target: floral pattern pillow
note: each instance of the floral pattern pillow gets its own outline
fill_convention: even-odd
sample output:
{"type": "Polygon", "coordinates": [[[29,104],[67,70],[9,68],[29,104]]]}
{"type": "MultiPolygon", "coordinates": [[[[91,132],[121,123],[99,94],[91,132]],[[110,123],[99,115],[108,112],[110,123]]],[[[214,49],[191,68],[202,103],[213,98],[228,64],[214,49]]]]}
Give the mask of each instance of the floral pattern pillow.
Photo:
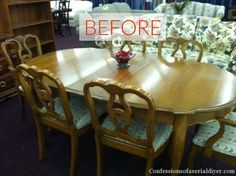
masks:
{"type": "Polygon", "coordinates": [[[228,24],[222,22],[218,19],[206,17],[200,17],[198,20],[198,24],[197,24],[195,36],[197,41],[201,43],[206,51],[213,53],[220,53],[229,54],[236,45],[236,32],[234,27],[233,24],[228,23],[228,24]]]}
{"type": "Polygon", "coordinates": [[[195,31],[197,20],[198,19],[194,16],[190,15],[167,15],[166,18],[166,37],[182,38],[187,39],[193,39],[195,35],[195,31]]]}

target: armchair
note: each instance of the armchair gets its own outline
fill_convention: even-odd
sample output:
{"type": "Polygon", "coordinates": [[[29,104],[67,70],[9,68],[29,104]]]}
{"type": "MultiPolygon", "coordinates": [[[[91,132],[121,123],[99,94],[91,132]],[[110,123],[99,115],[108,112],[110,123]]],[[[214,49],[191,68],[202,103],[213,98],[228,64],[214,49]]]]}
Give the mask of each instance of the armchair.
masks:
{"type": "Polygon", "coordinates": [[[218,121],[215,121],[204,124],[200,126],[194,138],[193,137],[193,142],[191,150],[189,156],[189,166],[192,170],[193,166],[195,157],[198,153],[203,153],[206,157],[211,157],[222,160],[226,162],[235,166],[236,160],[236,142],[235,138],[236,130],[236,113],[234,112],[229,113],[226,117],[218,119],[218,121]]]}

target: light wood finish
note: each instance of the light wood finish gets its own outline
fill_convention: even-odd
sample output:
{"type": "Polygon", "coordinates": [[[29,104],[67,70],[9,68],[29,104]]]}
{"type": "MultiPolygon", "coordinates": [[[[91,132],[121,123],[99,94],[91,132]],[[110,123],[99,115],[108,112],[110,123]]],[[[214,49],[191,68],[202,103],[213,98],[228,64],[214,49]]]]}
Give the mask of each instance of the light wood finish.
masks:
{"type": "Polygon", "coordinates": [[[213,150],[213,145],[223,136],[225,129],[226,124],[228,126],[235,127],[236,129],[236,122],[229,119],[226,119],[222,117],[218,119],[218,120],[220,124],[220,129],[216,134],[206,141],[205,147],[197,146],[199,145],[192,144],[191,150],[189,155],[188,164],[191,169],[195,168],[194,167],[194,164],[195,158],[197,154],[202,154],[208,157],[212,157],[223,161],[229,164],[236,166],[236,157],[232,156],[222,153],[218,152],[213,150]]]}
{"type": "MultiPolygon", "coordinates": [[[[41,68],[45,68],[56,74],[64,84],[67,91],[70,91],[78,94],[83,95],[83,88],[84,84],[93,79],[98,78],[106,78],[126,84],[136,86],[142,88],[153,97],[155,104],[155,110],[158,111],[156,120],[162,122],[171,123],[175,126],[172,141],[172,149],[174,153],[171,158],[172,168],[179,168],[182,159],[185,141],[185,137],[188,125],[191,125],[205,122],[225,115],[231,111],[231,107],[235,105],[236,95],[236,79],[234,75],[213,65],[201,63],[189,60],[184,60],[169,64],[164,59],[160,58],[153,54],[136,53],[136,56],[130,60],[130,67],[127,69],[117,69],[117,62],[110,56],[110,52],[106,49],[83,48],[79,49],[70,49],[49,53],[28,62],[29,65],[35,65],[41,68]]],[[[134,108],[146,107],[143,103],[132,97],[128,100],[134,108]]],[[[98,91],[92,93],[93,96],[99,99],[106,99],[105,94],[98,91]]],[[[145,110],[140,110],[140,118],[145,110]]]]}
{"type": "Polygon", "coordinates": [[[103,79],[99,78],[85,84],[84,89],[84,95],[87,101],[91,114],[93,128],[94,126],[97,151],[97,176],[103,175],[102,167],[103,169],[102,146],[104,145],[136,155],[147,159],[146,170],[145,174],[146,176],[150,175],[149,171],[153,165],[153,161],[163,150],[167,143],[164,143],[159,149],[155,151],[153,147],[153,141],[155,136],[153,126],[155,114],[154,104],[150,95],[141,89],[133,86],[121,84],[121,83],[113,81],[109,79],[103,79]],[[143,116],[145,125],[147,127],[146,131],[147,137],[146,139],[139,139],[129,134],[128,131],[132,124],[135,119],[135,113],[127,102],[126,100],[127,94],[132,96],[136,96],[143,100],[147,107],[148,111],[145,111],[145,116],[143,116]],[[95,106],[94,100],[91,95],[91,90],[97,89],[101,88],[109,94],[109,98],[106,104],[107,110],[107,114],[106,118],[110,120],[115,127],[114,131],[109,130],[103,127],[101,121],[97,115],[96,104],[95,106]]]}
{"type": "MultiPolygon", "coordinates": [[[[127,44],[128,50],[129,52],[133,52],[132,45],[132,41],[123,41],[121,47],[120,46],[120,51],[122,51],[125,47],[127,44]]],[[[111,54],[112,57],[114,54],[113,48],[112,41],[107,41],[106,44],[107,42],[107,47],[111,54]]],[[[141,41],[142,49],[142,53],[145,53],[146,51],[146,49],[147,45],[145,41],[141,41]]]]}
{"type": "Polygon", "coordinates": [[[20,104],[20,109],[23,117],[25,117],[24,98],[24,93],[20,88],[20,83],[17,75],[16,66],[20,64],[24,63],[35,56],[39,56],[42,55],[41,46],[38,37],[30,34],[26,34],[28,35],[19,35],[13,38],[10,38],[1,43],[1,48],[3,52],[3,54],[6,59],[8,63],[8,68],[11,72],[14,80],[16,89],[19,96],[20,104]],[[32,46],[36,46],[37,50],[37,54],[33,55],[31,50],[32,46]]]}
{"type": "Polygon", "coordinates": [[[39,158],[40,160],[44,159],[45,155],[45,149],[44,128],[45,126],[56,129],[69,135],[71,139],[71,151],[70,172],[70,176],[75,176],[76,174],[78,150],[78,136],[85,134],[91,128],[90,124],[80,128],[81,129],[77,129],[73,121],[73,116],[65,89],[62,82],[58,78],[58,77],[47,70],[41,70],[34,66],[30,67],[24,64],[17,67],[19,78],[26,95],[28,101],[33,110],[34,117],[37,129],[38,140],[39,152],[39,158]],[[54,107],[55,103],[55,99],[59,97],[64,116],[56,112],[54,107]]]}
{"type": "MultiPolygon", "coordinates": [[[[187,57],[186,50],[186,46],[190,44],[194,44],[192,45],[198,47],[199,51],[199,54],[197,59],[194,59],[198,62],[202,62],[201,61],[203,54],[203,46],[198,42],[194,40],[188,40],[181,38],[177,38],[169,37],[168,39],[167,37],[165,41],[161,41],[158,47],[158,56],[164,58],[162,54],[162,50],[165,42],[172,42],[176,45],[174,45],[175,49],[173,51],[171,55],[171,57],[175,57],[175,55],[178,51],[180,49],[182,53],[183,57],[183,59],[186,59],[187,57]]],[[[191,59],[193,59],[192,57],[191,59]]]]}

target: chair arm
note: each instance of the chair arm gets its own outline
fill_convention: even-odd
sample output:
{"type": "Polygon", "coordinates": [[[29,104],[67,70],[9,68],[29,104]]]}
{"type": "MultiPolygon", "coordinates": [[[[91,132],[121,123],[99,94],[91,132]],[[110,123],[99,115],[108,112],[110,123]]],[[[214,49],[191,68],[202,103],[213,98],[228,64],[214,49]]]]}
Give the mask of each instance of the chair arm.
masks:
{"type": "Polygon", "coordinates": [[[224,134],[225,128],[226,125],[234,127],[236,127],[236,121],[235,121],[231,119],[230,119],[230,115],[231,115],[233,114],[229,114],[229,115],[223,118],[218,119],[218,120],[220,124],[220,130],[207,141],[205,146],[204,155],[209,157],[210,155],[211,157],[212,151],[212,147],[222,136],[224,134]],[[227,118],[228,116],[229,118],[227,118]]]}
{"type": "Polygon", "coordinates": [[[225,126],[223,123],[220,123],[220,130],[214,135],[207,140],[203,154],[208,157],[210,157],[212,154],[212,149],[213,151],[212,147],[223,135],[224,134],[225,126]]]}
{"type": "Polygon", "coordinates": [[[221,7],[217,10],[216,14],[216,18],[217,16],[220,20],[221,19],[224,17],[225,13],[225,7],[223,6],[219,6],[221,7]]]}
{"type": "Polygon", "coordinates": [[[223,124],[224,125],[228,125],[234,127],[236,127],[236,121],[231,120],[231,119],[222,118],[218,120],[220,121],[219,122],[223,124]]]}
{"type": "Polygon", "coordinates": [[[228,68],[228,72],[229,71],[234,74],[236,75],[236,46],[232,51],[230,55],[230,60],[228,68]]]}

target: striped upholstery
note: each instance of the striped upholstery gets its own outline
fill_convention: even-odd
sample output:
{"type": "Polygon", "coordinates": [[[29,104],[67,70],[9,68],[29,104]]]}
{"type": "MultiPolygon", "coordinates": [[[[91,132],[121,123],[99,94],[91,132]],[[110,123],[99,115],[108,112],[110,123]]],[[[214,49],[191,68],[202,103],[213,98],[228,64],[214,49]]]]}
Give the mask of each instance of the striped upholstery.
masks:
{"type": "MultiPolygon", "coordinates": [[[[207,3],[195,2],[189,2],[187,6],[183,9],[182,14],[193,15],[199,16],[216,17],[220,18],[220,19],[224,17],[225,11],[225,7],[223,6],[215,5],[207,3]]],[[[155,11],[158,13],[176,14],[176,12],[174,8],[173,8],[171,3],[166,3],[168,4],[161,4],[157,6],[154,10],[155,11]]]]}
{"type": "MultiPolygon", "coordinates": [[[[223,135],[213,146],[213,150],[218,152],[221,153],[236,157],[236,128],[226,125],[225,127],[225,131],[223,135]]],[[[219,131],[220,126],[218,121],[215,121],[211,122],[201,125],[197,132],[197,133],[193,139],[193,143],[196,145],[203,147],[205,146],[207,140],[219,131]]],[[[231,112],[228,116],[224,117],[233,121],[236,121],[236,113],[234,112],[231,112]]]]}
{"type": "MultiPolygon", "coordinates": [[[[91,119],[90,112],[86,104],[85,98],[82,96],[77,95],[73,94],[70,94],[69,99],[69,101],[73,116],[73,120],[77,128],[78,129],[79,129],[87,125],[91,122],[91,119]]],[[[61,102],[59,98],[56,98],[55,101],[55,112],[62,116],[65,116],[64,113],[61,102]]],[[[100,114],[101,115],[104,111],[103,104],[104,103],[96,101],[97,105],[98,114],[100,114]]]]}
{"type": "MultiPolygon", "coordinates": [[[[155,136],[153,140],[153,145],[154,151],[157,151],[169,138],[172,132],[173,127],[169,124],[165,124],[157,123],[154,126],[154,130],[155,136]]],[[[129,134],[136,138],[141,139],[146,139],[146,122],[143,120],[134,120],[128,130],[128,134],[129,134]]],[[[115,129],[115,127],[110,119],[111,118],[106,118],[102,124],[103,127],[112,131],[116,130],[115,129]]],[[[117,138],[115,139],[117,140],[131,144],[129,141],[124,141],[123,139],[117,138]]]]}

